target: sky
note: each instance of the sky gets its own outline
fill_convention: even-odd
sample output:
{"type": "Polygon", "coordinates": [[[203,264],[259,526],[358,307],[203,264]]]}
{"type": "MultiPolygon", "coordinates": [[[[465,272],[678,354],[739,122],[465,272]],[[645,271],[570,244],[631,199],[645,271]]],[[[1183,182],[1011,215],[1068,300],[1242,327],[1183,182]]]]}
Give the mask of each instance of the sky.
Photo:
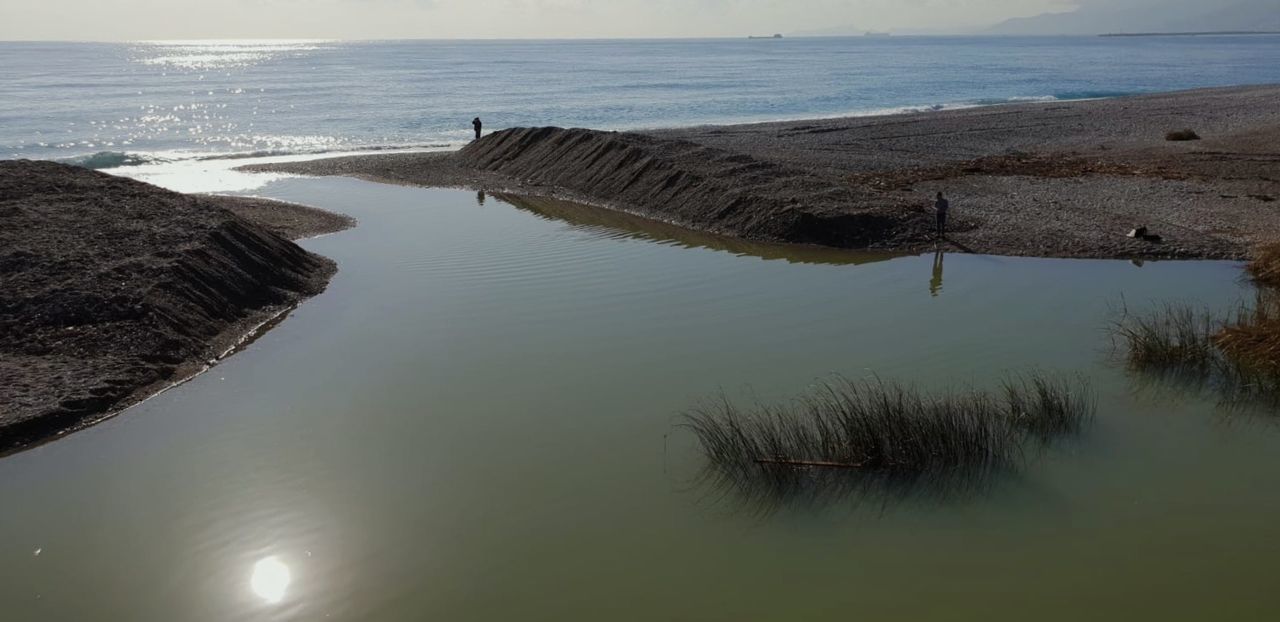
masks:
{"type": "Polygon", "coordinates": [[[851,32],[874,30],[961,32],[1000,22],[1004,19],[1071,10],[1077,0],[0,0],[0,40],[116,40],[214,38],[315,38],[340,39],[423,38],[602,38],[625,37],[738,37],[747,35],[847,29],[851,32]]]}

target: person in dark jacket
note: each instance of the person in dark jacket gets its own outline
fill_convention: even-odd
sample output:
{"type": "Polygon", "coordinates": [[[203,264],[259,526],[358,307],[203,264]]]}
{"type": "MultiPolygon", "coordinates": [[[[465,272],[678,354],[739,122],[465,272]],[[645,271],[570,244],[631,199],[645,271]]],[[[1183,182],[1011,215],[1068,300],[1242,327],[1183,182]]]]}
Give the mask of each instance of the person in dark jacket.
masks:
{"type": "Polygon", "coordinates": [[[937,235],[940,238],[945,237],[947,216],[949,209],[949,202],[944,196],[942,192],[938,192],[936,198],[935,207],[937,235]]]}
{"type": "Polygon", "coordinates": [[[473,119],[472,123],[475,133],[475,138],[476,140],[480,139],[481,135],[482,127],[482,123],[481,118],[477,117],[473,119]]]}

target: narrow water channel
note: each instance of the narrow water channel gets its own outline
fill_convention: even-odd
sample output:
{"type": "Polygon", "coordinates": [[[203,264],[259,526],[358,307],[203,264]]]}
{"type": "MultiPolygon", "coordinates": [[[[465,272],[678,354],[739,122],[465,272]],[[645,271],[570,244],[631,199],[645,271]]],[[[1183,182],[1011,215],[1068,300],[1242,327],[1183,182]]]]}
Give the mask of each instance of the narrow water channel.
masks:
{"type": "Polygon", "coordinates": [[[259,193],[355,215],[358,228],[303,242],[342,268],[326,293],[302,305],[282,324],[215,369],[87,431],[0,461],[0,599],[3,619],[226,620],[986,620],[1257,619],[1280,605],[1271,570],[1280,548],[1280,425],[1257,414],[1223,410],[1210,398],[1143,381],[1109,360],[1106,318],[1120,300],[1138,310],[1172,297],[1222,308],[1249,295],[1237,264],[1043,260],[964,255],[888,257],[726,242],[599,212],[538,201],[330,179],[276,180],[259,193]],[[1095,425],[977,495],[942,503],[844,504],[760,512],[693,484],[701,460],[692,441],[674,427],[683,411],[722,392],[734,400],[784,401],[829,375],[893,377],[927,386],[991,386],[1004,372],[1032,368],[1087,374],[1099,401],[1095,425]]]}

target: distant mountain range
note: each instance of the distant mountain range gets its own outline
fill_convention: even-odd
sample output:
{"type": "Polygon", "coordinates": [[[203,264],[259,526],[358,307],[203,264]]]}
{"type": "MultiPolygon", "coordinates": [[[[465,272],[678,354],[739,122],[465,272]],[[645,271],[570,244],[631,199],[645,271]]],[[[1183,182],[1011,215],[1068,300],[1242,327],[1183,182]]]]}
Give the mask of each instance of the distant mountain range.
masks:
{"type": "Polygon", "coordinates": [[[1223,31],[1280,31],[1280,0],[1104,0],[1086,2],[1073,12],[1045,14],[1038,16],[1008,20],[987,30],[986,34],[1019,35],[1085,35],[1115,33],[1159,33],[1223,31]]]}

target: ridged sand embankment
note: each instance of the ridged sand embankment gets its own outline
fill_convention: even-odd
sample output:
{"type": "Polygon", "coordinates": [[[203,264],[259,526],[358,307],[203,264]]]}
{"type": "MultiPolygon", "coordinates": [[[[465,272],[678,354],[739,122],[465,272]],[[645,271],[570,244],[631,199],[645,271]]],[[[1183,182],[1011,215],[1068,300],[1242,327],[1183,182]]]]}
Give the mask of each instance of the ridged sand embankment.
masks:
{"type": "Polygon", "coordinates": [[[297,206],[276,206],[258,201],[183,195],[131,180],[51,162],[2,161],[0,171],[0,452],[22,447],[92,423],[201,370],[228,352],[250,331],[324,289],[335,268],[334,262],[309,252],[268,229],[314,233],[350,226],[350,219],[297,206]],[[231,213],[227,206],[258,217],[256,223],[231,213]]]}
{"type": "Polygon", "coordinates": [[[379,181],[564,198],[608,209],[621,210],[694,229],[752,240],[912,252],[934,247],[931,206],[935,192],[945,192],[952,201],[952,221],[943,248],[978,253],[1056,257],[1143,258],[1243,258],[1280,228],[1280,85],[1202,90],[1093,101],[1050,102],[895,115],[632,132],[554,128],[516,128],[493,133],[453,153],[382,154],[249,167],[255,169],[318,175],[346,175],[379,181]],[[1204,140],[1171,143],[1168,131],[1194,129],[1204,140]],[[1161,237],[1159,242],[1127,238],[1125,234],[1138,225],[1161,237]]]}

